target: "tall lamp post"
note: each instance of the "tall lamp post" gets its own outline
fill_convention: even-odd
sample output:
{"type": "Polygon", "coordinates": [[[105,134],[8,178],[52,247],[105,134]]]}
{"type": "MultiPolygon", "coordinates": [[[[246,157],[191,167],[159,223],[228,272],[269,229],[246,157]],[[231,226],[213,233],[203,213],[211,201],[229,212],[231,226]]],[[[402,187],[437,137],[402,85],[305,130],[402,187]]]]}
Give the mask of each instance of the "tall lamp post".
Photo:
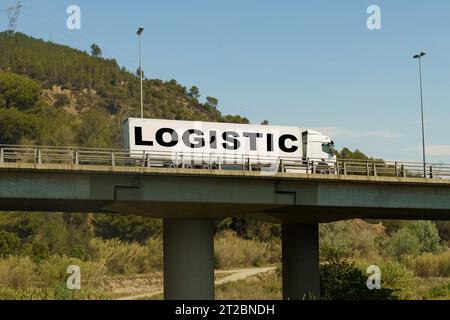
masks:
{"type": "Polygon", "coordinates": [[[137,32],[137,33],[139,40],[139,58],[140,84],[140,98],[141,114],[141,118],[145,117],[144,116],[143,107],[143,78],[142,59],[142,51],[141,40],[141,36],[144,30],[144,28],[140,26],[137,32]]]}
{"type": "Polygon", "coordinates": [[[421,110],[422,130],[422,138],[423,156],[424,178],[426,178],[426,160],[425,139],[425,132],[424,117],[423,96],[422,74],[422,65],[421,67],[422,58],[427,54],[424,52],[420,52],[422,53],[413,56],[414,59],[418,59],[419,63],[419,68],[420,86],[420,90],[421,110]]]}

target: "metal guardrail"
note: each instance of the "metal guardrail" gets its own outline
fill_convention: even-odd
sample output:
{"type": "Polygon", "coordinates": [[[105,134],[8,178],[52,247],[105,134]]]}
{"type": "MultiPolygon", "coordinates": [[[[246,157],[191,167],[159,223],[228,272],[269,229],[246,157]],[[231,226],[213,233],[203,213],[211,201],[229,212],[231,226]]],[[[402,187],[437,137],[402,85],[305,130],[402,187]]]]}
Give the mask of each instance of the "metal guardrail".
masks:
{"type": "Polygon", "coordinates": [[[0,145],[0,164],[7,163],[51,164],[68,165],[127,167],[140,167],[197,168],[210,170],[221,169],[251,171],[276,172],[319,173],[323,174],[346,175],[430,178],[450,179],[450,164],[442,164],[430,163],[425,165],[417,162],[410,162],[375,160],[338,159],[335,163],[319,159],[303,159],[284,157],[264,157],[252,155],[234,155],[213,153],[209,154],[199,153],[185,153],[135,151],[116,149],[104,149],[63,147],[0,145]]]}

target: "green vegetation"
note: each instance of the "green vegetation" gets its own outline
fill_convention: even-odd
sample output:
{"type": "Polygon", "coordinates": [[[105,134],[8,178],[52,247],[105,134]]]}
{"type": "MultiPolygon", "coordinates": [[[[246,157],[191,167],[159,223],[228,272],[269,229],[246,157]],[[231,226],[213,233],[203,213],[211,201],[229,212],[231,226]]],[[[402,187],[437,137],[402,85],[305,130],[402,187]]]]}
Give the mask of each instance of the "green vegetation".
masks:
{"type": "Polygon", "coordinates": [[[162,220],[150,219],[146,217],[125,215],[116,215],[97,214],[93,220],[96,236],[106,239],[118,239],[127,242],[135,241],[141,243],[145,243],[150,238],[161,236],[162,232],[162,220]]]}
{"type": "Polygon", "coordinates": [[[356,150],[352,152],[351,150],[347,148],[344,148],[340,151],[342,152],[336,152],[336,155],[341,159],[345,159],[364,160],[373,160],[373,158],[371,158],[364,154],[364,153],[357,149],[356,150]]]}
{"type": "Polygon", "coordinates": [[[21,110],[26,110],[35,106],[40,98],[40,89],[38,83],[28,78],[9,72],[5,72],[1,74],[0,81],[0,107],[9,109],[14,108],[21,110]]]}
{"type": "Polygon", "coordinates": [[[428,252],[435,253],[439,252],[441,249],[440,244],[440,239],[438,233],[439,232],[434,223],[429,221],[417,221],[409,224],[405,227],[393,233],[391,240],[388,245],[387,248],[391,255],[400,260],[404,255],[416,256],[420,254],[428,252]]]}
{"type": "Polygon", "coordinates": [[[360,300],[381,300],[394,299],[393,290],[385,288],[384,286],[379,290],[369,290],[366,285],[367,277],[363,270],[357,267],[354,262],[350,262],[341,257],[339,253],[333,249],[327,248],[322,248],[322,262],[320,270],[321,288],[321,297],[326,300],[360,300]]]}
{"type": "MultiPolygon", "coordinates": [[[[31,144],[61,146],[108,147],[121,148],[121,123],[125,118],[139,115],[139,76],[119,66],[115,60],[102,58],[101,48],[94,44],[89,48],[91,54],[60,45],[32,38],[18,33],[12,37],[0,32],[0,144],[31,144]]],[[[159,273],[162,268],[162,221],[146,217],[102,214],[0,212],[0,299],[103,299],[112,298],[110,291],[102,285],[112,279],[159,273]],[[67,265],[79,265],[82,272],[82,290],[68,290],[65,285],[67,265]]],[[[355,220],[320,225],[322,294],[324,299],[402,299],[421,298],[428,299],[449,297],[450,257],[448,245],[450,240],[450,222],[367,221],[355,220]],[[366,288],[366,267],[373,264],[380,266],[382,273],[382,290],[370,291],[366,288]],[[425,286],[426,280],[433,285],[425,286]]],[[[235,268],[255,266],[278,265],[281,259],[281,231],[278,225],[235,218],[218,221],[215,242],[215,260],[217,268],[235,268]]],[[[216,121],[248,123],[248,119],[238,115],[222,115],[218,109],[220,104],[217,98],[206,96],[204,102],[199,101],[202,96],[198,87],[185,88],[174,80],[166,81],[144,78],[144,116],[155,118],[216,121]]],[[[241,281],[224,285],[217,289],[218,298],[281,299],[280,270],[241,281]]],[[[373,159],[358,150],[352,151],[345,147],[337,156],[342,159],[373,159]]]]}
{"type": "Polygon", "coordinates": [[[441,286],[430,289],[427,296],[423,297],[426,299],[444,299],[449,300],[450,298],[450,282],[446,284],[441,286]]]}
{"type": "Polygon", "coordinates": [[[0,231],[0,257],[2,258],[7,257],[13,254],[19,249],[20,245],[20,240],[16,234],[9,232],[4,231],[0,231]]]}
{"type": "Polygon", "coordinates": [[[101,57],[102,55],[102,51],[100,47],[96,44],[92,44],[90,48],[91,50],[91,55],[95,57],[101,57]]]}

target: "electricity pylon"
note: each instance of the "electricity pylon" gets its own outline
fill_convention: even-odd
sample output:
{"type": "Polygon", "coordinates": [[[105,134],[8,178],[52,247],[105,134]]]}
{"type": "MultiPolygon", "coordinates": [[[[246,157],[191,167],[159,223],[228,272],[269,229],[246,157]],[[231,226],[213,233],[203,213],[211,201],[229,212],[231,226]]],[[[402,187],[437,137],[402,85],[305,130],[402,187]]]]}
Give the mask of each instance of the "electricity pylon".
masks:
{"type": "Polygon", "coordinates": [[[9,22],[7,33],[10,35],[14,35],[16,31],[18,18],[21,9],[23,5],[22,6],[22,1],[18,1],[14,6],[9,7],[4,10],[8,16],[9,22]]]}

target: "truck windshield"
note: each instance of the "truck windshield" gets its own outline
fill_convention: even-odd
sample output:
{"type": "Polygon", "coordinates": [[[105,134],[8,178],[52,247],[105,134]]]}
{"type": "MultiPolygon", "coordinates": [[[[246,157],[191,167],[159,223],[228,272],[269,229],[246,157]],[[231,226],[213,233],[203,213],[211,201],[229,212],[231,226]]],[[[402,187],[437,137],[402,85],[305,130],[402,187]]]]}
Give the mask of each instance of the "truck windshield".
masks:
{"type": "Polygon", "coordinates": [[[326,143],[322,144],[322,151],[329,154],[334,154],[334,143],[332,142],[330,143],[326,143]]]}

